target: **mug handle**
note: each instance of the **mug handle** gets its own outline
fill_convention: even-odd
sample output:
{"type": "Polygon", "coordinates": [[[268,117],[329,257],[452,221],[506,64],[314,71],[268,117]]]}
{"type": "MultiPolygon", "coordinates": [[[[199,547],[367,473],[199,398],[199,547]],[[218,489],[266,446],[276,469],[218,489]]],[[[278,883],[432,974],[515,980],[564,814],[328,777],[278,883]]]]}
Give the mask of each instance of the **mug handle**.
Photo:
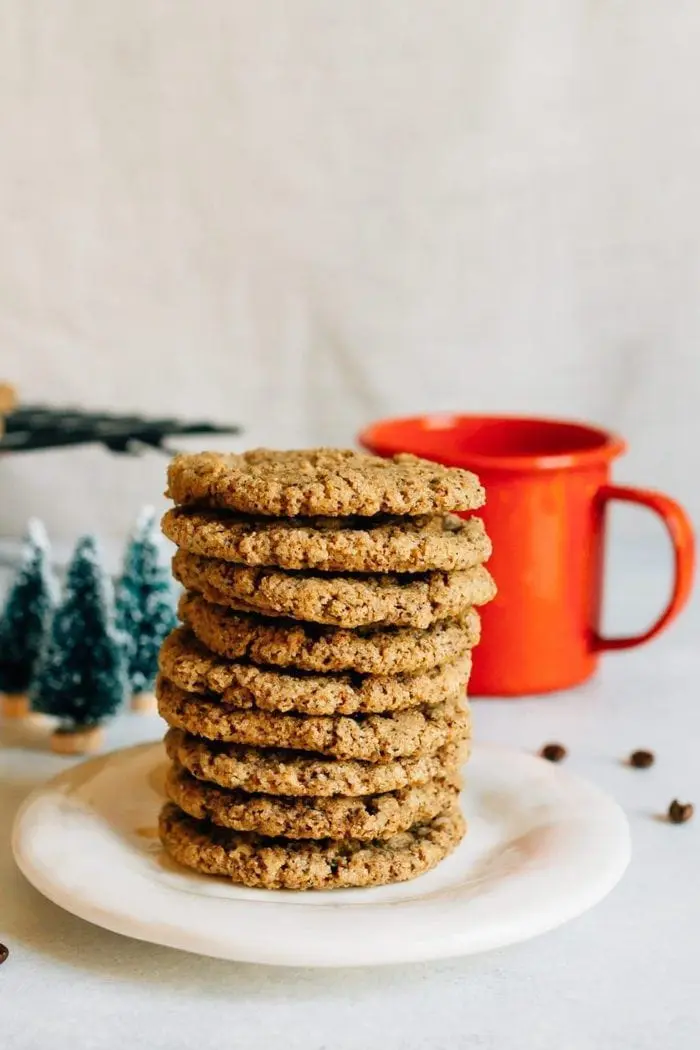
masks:
{"type": "Polygon", "coordinates": [[[672,594],[666,607],[657,620],[644,632],[635,636],[607,639],[595,633],[593,641],[594,647],[597,651],[626,649],[642,644],[657,635],[675,618],[686,604],[692,589],[695,559],[695,546],[693,528],[688,516],[681,506],[671,498],[654,491],[614,485],[605,485],[599,491],[599,497],[605,504],[613,499],[641,505],[655,512],[663,521],[671,540],[674,553],[674,578],[672,594]]]}

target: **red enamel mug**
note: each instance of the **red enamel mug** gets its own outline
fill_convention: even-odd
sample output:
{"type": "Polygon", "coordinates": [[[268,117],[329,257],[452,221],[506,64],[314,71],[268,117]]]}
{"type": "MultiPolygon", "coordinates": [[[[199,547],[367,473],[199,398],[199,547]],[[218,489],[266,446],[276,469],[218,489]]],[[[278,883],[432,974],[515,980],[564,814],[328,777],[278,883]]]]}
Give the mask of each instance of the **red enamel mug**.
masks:
{"type": "Polygon", "coordinates": [[[481,611],[483,630],[469,686],[470,694],[513,696],[559,690],[582,683],[594,673],[601,651],[634,647],[652,639],[678,615],[691,593],[694,568],[694,535],[685,510],[670,497],[647,489],[615,485],[610,481],[611,462],[627,449],[622,439],[595,426],[567,421],[521,417],[442,415],[379,421],[363,430],[358,440],[367,449],[384,457],[406,451],[444,464],[474,470],[486,488],[487,504],[480,513],[495,548],[489,566],[498,586],[498,597],[481,611]],[[613,499],[639,504],[661,516],[674,548],[674,574],[669,602],[651,628],[636,636],[609,638],[600,634],[606,508],[613,499]]]}

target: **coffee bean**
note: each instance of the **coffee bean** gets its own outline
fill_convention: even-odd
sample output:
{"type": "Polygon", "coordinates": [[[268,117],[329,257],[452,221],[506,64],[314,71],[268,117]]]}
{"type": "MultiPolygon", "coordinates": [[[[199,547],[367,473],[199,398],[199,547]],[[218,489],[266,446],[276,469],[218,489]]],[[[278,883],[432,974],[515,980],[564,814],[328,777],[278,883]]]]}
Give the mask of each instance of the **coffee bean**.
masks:
{"type": "Polygon", "coordinates": [[[678,824],[684,823],[688,821],[692,818],[694,811],[694,806],[690,803],[682,803],[677,800],[673,800],[670,805],[668,811],[668,818],[671,823],[678,824]]]}
{"type": "Polygon", "coordinates": [[[5,945],[0,943],[0,965],[6,961],[9,955],[9,949],[5,945]]]}
{"type": "Polygon", "coordinates": [[[563,745],[556,743],[551,743],[544,745],[540,752],[541,757],[552,762],[560,762],[567,756],[567,750],[563,745]]]}
{"type": "Polygon", "coordinates": [[[654,764],[655,758],[653,752],[646,750],[636,750],[630,755],[629,764],[635,768],[647,768],[654,764]]]}

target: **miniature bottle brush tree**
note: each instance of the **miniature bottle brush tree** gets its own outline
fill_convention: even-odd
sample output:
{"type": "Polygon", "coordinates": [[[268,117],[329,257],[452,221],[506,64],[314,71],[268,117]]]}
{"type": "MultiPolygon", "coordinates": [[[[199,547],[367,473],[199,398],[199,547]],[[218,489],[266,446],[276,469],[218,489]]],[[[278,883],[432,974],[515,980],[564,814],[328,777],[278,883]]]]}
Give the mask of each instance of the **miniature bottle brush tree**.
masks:
{"type": "Polygon", "coordinates": [[[98,749],[102,736],[101,723],[118,709],[127,694],[126,662],[123,641],[116,627],[112,585],[102,566],[97,542],[91,535],[79,539],[68,570],[63,599],[54,613],[32,684],[30,693],[33,710],[59,718],[60,724],[51,739],[52,749],[64,753],[79,753],[98,749]]]}
{"type": "Polygon", "coordinates": [[[164,639],[176,625],[175,599],[171,574],[163,555],[163,541],[153,508],[145,508],[138,520],[126,549],[122,573],[117,590],[117,626],[123,637],[132,710],[147,711],[155,707],[153,691],[158,668],[158,653],[164,639]]]}
{"type": "Polygon", "coordinates": [[[28,693],[51,616],[57,601],[58,587],[50,565],[50,550],[47,536],[42,523],[34,519],[29,522],[22,546],[20,565],[11,583],[0,619],[0,691],[2,695],[1,709],[5,717],[22,717],[27,714],[29,707],[28,693]]]}

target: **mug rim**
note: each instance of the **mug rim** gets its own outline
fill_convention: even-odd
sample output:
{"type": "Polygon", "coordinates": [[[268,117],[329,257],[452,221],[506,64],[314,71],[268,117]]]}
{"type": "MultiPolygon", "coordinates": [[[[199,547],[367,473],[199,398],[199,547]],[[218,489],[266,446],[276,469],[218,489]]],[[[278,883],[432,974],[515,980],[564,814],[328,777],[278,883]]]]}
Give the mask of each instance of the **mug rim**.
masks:
{"type": "Polygon", "coordinates": [[[448,466],[462,466],[467,458],[472,469],[521,471],[575,469],[590,465],[608,462],[626,451],[626,442],[616,434],[594,424],[571,418],[503,413],[467,413],[446,411],[401,417],[390,417],[377,420],[364,427],[358,435],[359,445],[371,452],[385,456],[408,452],[431,459],[436,459],[448,466]],[[476,451],[465,453],[446,447],[431,451],[427,456],[416,447],[408,448],[406,443],[391,436],[397,425],[420,424],[427,430],[457,430],[463,421],[488,423],[541,424],[547,427],[576,428],[599,440],[594,446],[549,453],[493,454],[476,451]]]}

